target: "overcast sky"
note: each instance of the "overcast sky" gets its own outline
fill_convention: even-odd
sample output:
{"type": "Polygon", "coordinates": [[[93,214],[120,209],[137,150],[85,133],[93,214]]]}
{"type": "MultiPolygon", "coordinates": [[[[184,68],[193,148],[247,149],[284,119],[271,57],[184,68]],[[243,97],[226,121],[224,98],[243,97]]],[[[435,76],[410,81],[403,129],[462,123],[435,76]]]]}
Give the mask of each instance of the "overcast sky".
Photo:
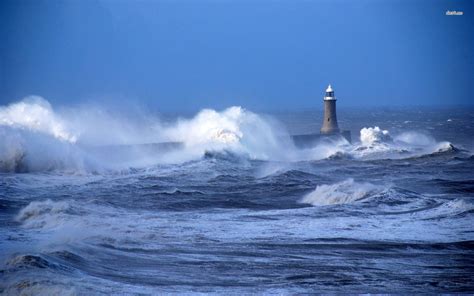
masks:
{"type": "Polygon", "coordinates": [[[231,1],[159,1],[87,0],[81,1],[43,0],[2,0],[0,6],[0,106],[32,94],[42,96],[55,105],[68,105],[91,101],[124,102],[137,102],[164,111],[197,110],[204,107],[221,108],[237,105],[256,110],[297,109],[319,107],[328,82],[333,85],[340,106],[407,105],[459,105],[474,104],[474,1],[464,0],[308,1],[231,1]],[[462,16],[446,16],[446,10],[464,11],[462,16]]]}

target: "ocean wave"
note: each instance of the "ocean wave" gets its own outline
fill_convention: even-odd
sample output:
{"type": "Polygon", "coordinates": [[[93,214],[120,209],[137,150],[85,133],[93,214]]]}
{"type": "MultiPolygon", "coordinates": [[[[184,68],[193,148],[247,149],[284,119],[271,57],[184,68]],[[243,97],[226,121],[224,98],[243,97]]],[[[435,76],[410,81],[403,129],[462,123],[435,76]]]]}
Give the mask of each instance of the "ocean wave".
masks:
{"type": "Polygon", "coordinates": [[[0,172],[14,172],[18,173],[59,170],[76,172],[87,171],[93,168],[93,159],[88,157],[78,146],[73,143],[60,140],[50,135],[21,130],[10,127],[0,127],[0,137],[3,141],[0,141],[0,172]]]}
{"type": "Polygon", "coordinates": [[[427,220],[447,218],[451,218],[462,215],[468,213],[474,212],[474,202],[463,199],[458,198],[441,203],[437,206],[421,212],[417,212],[416,215],[420,219],[427,220]]]}
{"type": "Polygon", "coordinates": [[[394,159],[404,159],[440,155],[444,153],[458,152],[460,150],[451,143],[445,141],[439,142],[429,135],[422,132],[412,131],[407,131],[392,137],[388,130],[383,130],[376,126],[373,128],[362,128],[360,134],[360,142],[355,144],[351,149],[349,154],[358,159],[367,160],[394,159]]]}
{"type": "Polygon", "coordinates": [[[77,137],[68,130],[63,119],[60,118],[53,110],[49,102],[38,96],[30,96],[19,102],[5,107],[0,107],[0,126],[6,126],[33,131],[50,135],[60,140],[67,141],[72,143],[76,142],[77,137]]]}
{"type": "MultiPolygon", "coordinates": [[[[296,151],[289,135],[279,123],[268,117],[261,116],[239,107],[230,107],[220,112],[209,109],[202,110],[191,119],[179,119],[173,123],[162,123],[158,118],[136,123],[133,118],[114,116],[105,112],[98,112],[97,107],[79,109],[74,112],[57,113],[45,99],[34,97],[0,108],[0,135],[4,141],[0,142],[0,172],[24,172],[58,170],[83,170],[87,172],[101,170],[135,167],[145,167],[157,164],[171,163],[176,164],[226,153],[243,156],[250,159],[269,159],[290,160],[296,157],[296,151]],[[158,149],[157,143],[181,143],[180,149],[158,149]]],[[[172,148],[177,145],[167,145],[172,148]]]]}
{"type": "Polygon", "coordinates": [[[440,142],[442,143],[438,143],[435,147],[435,151],[431,153],[433,155],[446,153],[457,152],[462,151],[449,142],[440,142]]]}
{"type": "Polygon", "coordinates": [[[49,281],[41,282],[43,281],[29,280],[22,280],[10,284],[2,291],[7,295],[36,295],[43,296],[41,295],[50,296],[54,295],[61,296],[70,296],[77,295],[76,289],[70,285],[62,284],[54,284],[49,281]]]}
{"type": "Polygon", "coordinates": [[[363,127],[360,131],[360,139],[361,143],[365,146],[369,146],[373,145],[377,143],[381,143],[392,142],[392,138],[389,134],[388,130],[383,130],[381,129],[377,126],[374,127],[364,128],[363,127]]]}
{"type": "Polygon", "coordinates": [[[23,255],[19,255],[15,256],[9,260],[6,264],[6,265],[9,269],[13,269],[13,268],[17,269],[28,268],[53,268],[51,269],[57,268],[55,264],[51,263],[46,259],[38,255],[22,254],[23,255]]]}
{"type": "Polygon", "coordinates": [[[220,161],[240,162],[244,160],[295,162],[301,161],[355,159],[365,160],[380,159],[396,159],[414,157],[456,150],[450,142],[438,142],[430,136],[416,131],[407,131],[394,136],[387,130],[377,127],[365,127],[360,130],[360,141],[352,145],[342,138],[319,142],[310,148],[302,149],[296,148],[289,134],[281,124],[269,117],[256,114],[240,107],[231,107],[221,111],[204,109],[191,118],[181,118],[173,122],[163,123],[157,118],[146,116],[147,120],[141,121],[126,117],[114,116],[96,107],[82,108],[67,112],[56,112],[47,101],[39,97],[32,97],[8,106],[0,107],[0,143],[0,172],[30,172],[58,170],[85,173],[148,167],[160,164],[178,164],[203,159],[213,159],[220,161]]]}
{"type": "Polygon", "coordinates": [[[177,195],[175,196],[190,195],[204,195],[205,193],[201,191],[197,190],[186,190],[175,188],[172,189],[167,191],[159,192],[158,192],[154,194],[159,194],[172,196],[177,195]]]}
{"type": "Polygon", "coordinates": [[[48,199],[43,201],[34,201],[32,202],[22,209],[20,211],[16,217],[16,221],[22,223],[22,226],[26,228],[53,228],[57,226],[63,226],[70,215],[71,215],[72,207],[71,203],[66,201],[53,201],[48,199]]]}
{"type": "Polygon", "coordinates": [[[452,180],[436,178],[428,181],[427,182],[429,185],[443,188],[446,192],[451,193],[470,194],[474,193],[474,180],[466,179],[468,180],[452,180]]]}
{"type": "Polygon", "coordinates": [[[279,123],[269,118],[263,117],[242,108],[233,106],[220,112],[214,110],[206,109],[199,112],[194,118],[186,120],[179,120],[175,125],[163,130],[166,137],[175,141],[179,141],[184,143],[186,147],[184,153],[201,157],[206,154],[222,152],[245,155],[252,159],[259,159],[263,160],[276,159],[282,159],[291,160],[295,149],[289,135],[279,123]]]}
{"type": "Polygon", "coordinates": [[[304,196],[301,202],[317,206],[326,205],[345,204],[360,201],[371,197],[384,191],[384,187],[375,185],[370,183],[362,183],[356,182],[351,178],[338,183],[327,185],[318,185],[315,190],[304,196]]]}
{"type": "MultiPolygon", "coordinates": [[[[160,219],[159,215],[148,211],[125,209],[107,202],[100,204],[93,202],[84,202],[68,200],[55,201],[49,200],[33,201],[21,209],[15,218],[16,222],[20,223],[20,227],[25,231],[39,233],[36,246],[40,246],[42,250],[56,251],[58,247],[67,244],[73,244],[86,242],[99,243],[112,240],[125,241],[134,244],[138,238],[148,231],[150,227],[155,227],[160,219]]],[[[162,194],[162,197],[179,195],[178,191],[167,194],[162,194]]],[[[181,195],[196,194],[200,193],[185,193],[181,195]]],[[[149,201],[146,201],[147,209],[149,208],[149,201]]]]}
{"type": "Polygon", "coordinates": [[[205,151],[203,157],[205,159],[217,160],[233,162],[235,163],[243,161],[248,159],[248,155],[241,154],[225,149],[220,151],[208,150],[205,151]]]}

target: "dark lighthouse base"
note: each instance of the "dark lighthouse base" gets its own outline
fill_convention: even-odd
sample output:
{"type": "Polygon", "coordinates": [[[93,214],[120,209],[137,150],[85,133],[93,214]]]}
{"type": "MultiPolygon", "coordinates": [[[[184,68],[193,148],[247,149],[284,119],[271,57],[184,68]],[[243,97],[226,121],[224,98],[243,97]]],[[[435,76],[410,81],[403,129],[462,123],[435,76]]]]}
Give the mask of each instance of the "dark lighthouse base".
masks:
{"type": "Polygon", "coordinates": [[[338,140],[342,138],[346,140],[351,144],[351,132],[348,130],[346,130],[341,132],[332,134],[316,134],[294,135],[291,136],[294,143],[296,147],[301,148],[311,148],[315,146],[319,143],[327,141],[338,140]]]}

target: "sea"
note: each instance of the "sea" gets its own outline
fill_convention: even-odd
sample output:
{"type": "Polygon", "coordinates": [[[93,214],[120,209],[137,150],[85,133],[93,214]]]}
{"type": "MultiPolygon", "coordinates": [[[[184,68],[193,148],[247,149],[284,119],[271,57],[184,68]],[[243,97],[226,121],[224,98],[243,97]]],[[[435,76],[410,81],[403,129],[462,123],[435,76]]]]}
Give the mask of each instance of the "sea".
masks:
{"type": "Polygon", "coordinates": [[[292,143],[291,135],[318,133],[322,122],[322,110],[258,112],[235,106],[220,110],[204,109],[194,114],[169,116],[136,109],[126,113],[94,105],[54,106],[41,97],[31,97],[0,107],[0,293],[6,295],[49,295],[260,294],[354,293],[474,293],[474,113],[472,107],[396,107],[338,108],[339,128],[352,131],[352,142],[339,138],[316,142],[311,147],[299,148],[292,143]]]}

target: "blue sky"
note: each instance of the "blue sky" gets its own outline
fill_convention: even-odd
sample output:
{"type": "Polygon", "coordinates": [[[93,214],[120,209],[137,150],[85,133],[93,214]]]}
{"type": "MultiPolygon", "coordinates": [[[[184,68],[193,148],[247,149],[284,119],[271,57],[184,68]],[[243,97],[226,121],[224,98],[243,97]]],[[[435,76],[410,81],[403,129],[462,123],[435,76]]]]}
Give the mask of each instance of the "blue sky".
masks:
{"type": "Polygon", "coordinates": [[[474,103],[474,35],[473,0],[429,0],[279,1],[191,1],[57,0],[2,0],[0,6],[0,106],[33,94],[42,96],[55,105],[68,105],[94,101],[116,104],[135,102],[163,111],[198,110],[204,107],[222,108],[237,104],[253,110],[277,110],[319,108],[324,90],[328,83],[333,84],[341,106],[465,105],[474,103]],[[464,16],[445,16],[447,10],[464,11],[464,16]]]}

